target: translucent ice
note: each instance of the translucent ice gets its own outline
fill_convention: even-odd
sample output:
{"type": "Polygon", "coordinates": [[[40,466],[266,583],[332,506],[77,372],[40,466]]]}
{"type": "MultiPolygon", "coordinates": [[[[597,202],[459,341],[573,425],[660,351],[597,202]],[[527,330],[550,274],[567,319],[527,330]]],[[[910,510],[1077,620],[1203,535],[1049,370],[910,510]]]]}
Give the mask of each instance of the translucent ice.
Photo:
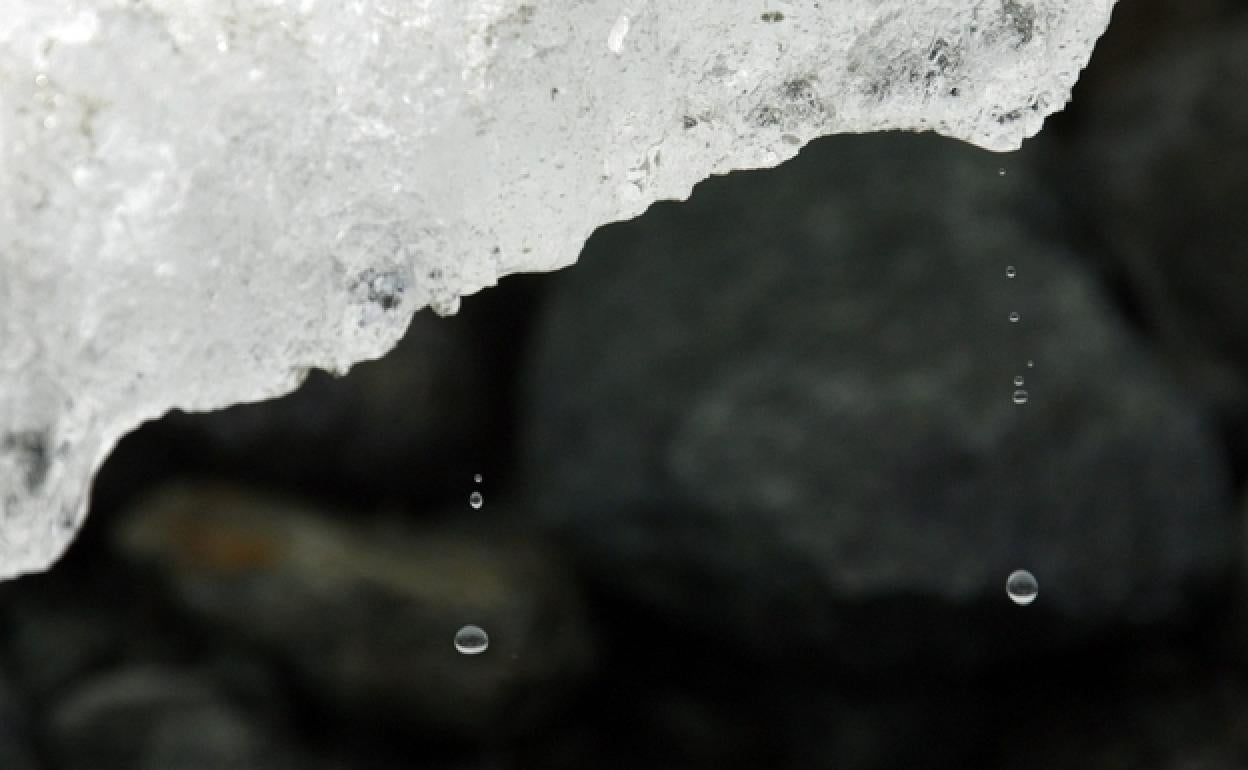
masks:
{"type": "Polygon", "coordinates": [[[1108,21],[1113,0],[237,0],[228,3],[176,0],[1,0],[0,21],[0,578],[44,568],[59,556],[83,520],[92,475],[122,434],[171,408],[207,410],[288,393],[312,366],[338,371],[390,349],[418,308],[453,313],[460,299],[513,272],[550,270],[571,264],[594,227],[638,214],[656,199],[682,198],[706,175],[778,164],[819,134],[893,129],[932,130],[998,151],[1015,148],[1063,103],[1108,21]]]}

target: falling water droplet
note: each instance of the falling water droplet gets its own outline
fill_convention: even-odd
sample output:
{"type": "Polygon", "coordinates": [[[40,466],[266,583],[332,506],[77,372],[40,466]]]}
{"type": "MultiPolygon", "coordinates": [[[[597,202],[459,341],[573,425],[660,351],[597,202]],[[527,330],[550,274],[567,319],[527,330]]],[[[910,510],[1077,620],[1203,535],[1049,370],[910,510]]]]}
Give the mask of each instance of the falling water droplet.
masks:
{"type": "Polygon", "coordinates": [[[1006,169],[1004,168],[999,168],[998,171],[998,175],[1001,176],[1005,176],[1006,174],[1006,169]]]}
{"type": "Polygon", "coordinates": [[[1022,405],[1027,403],[1029,398],[1027,390],[1019,389],[1014,391],[1012,398],[1013,403],[1017,405],[1022,405]]]}
{"type": "Polygon", "coordinates": [[[1034,368],[1035,364],[1034,360],[1028,360],[1025,365],[1029,368],[1034,368]]]}
{"type": "Polygon", "coordinates": [[[489,637],[485,630],[475,625],[465,625],[456,634],[454,638],[454,645],[457,651],[464,655],[477,655],[485,652],[489,644],[489,637]]]}
{"type": "Polygon", "coordinates": [[[1017,271],[1015,267],[1011,265],[1006,267],[1006,278],[1012,279],[1016,277],[1017,271]]]}
{"type": "Polygon", "coordinates": [[[473,481],[476,483],[482,483],[483,479],[482,474],[478,473],[473,475],[473,481]]]}
{"type": "Polygon", "coordinates": [[[1017,323],[1020,321],[1021,317],[1019,313],[1015,311],[1009,313],[1008,320],[1012,323],[1017,323]]]}
{"type": "Polygon", "coordinates": [[[1038,583],[1033,574],[1026,570],[1016,570],[1009,575],[1006,586],[1007,593],[1011,600],[1018,605],[1023,606],[1030,604],[1038,597],[1038,583]]]}
{"type": "Polygon", "coordinates": [[[1021,375],[1017,375],[1013,377],[1013,382],[1016,387],[1021,387],[1024,383],[1024,377],[1021,375]]]}
{"type": "Polygon", "coordinates": [[[469,501],[471,507],[475,509],[480,509],[483,505],[483,497],[479,491],[473,491],[470,496],[469,501]]]}

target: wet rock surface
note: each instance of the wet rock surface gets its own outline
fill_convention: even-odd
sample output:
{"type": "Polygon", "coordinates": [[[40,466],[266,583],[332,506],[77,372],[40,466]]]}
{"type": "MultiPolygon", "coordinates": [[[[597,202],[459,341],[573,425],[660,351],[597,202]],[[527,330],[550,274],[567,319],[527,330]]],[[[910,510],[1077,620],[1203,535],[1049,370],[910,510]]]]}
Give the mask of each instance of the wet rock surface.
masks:
{"type": "Polygon", "coordinates": [[[1231,489],[1212,429],[1155,360],[1114,313],[1062,234],[1056,201],[1021,166],[1044,160],[1043,145],[997,169],[998,158],[938,141],[901,136],[836,140],[807,150],[803,161],[745,183],[709,183],[690,204],[653,211],[647,228],[620,225],[610,246],[588,250],[582,267],[557,281],[540,328],[532,376],[530,480],[541,511],[579,555],[591,579],[691,631],[716,635],[766,656],[798,655],[885,668],[910,662],[980,662],[1081,638],[1080,628],[1164,620],[1188,608],[1185,592],[1214,582],[1230,563],[1231,489]],[[1039,576],[1044,603],[1025,619],[976,611],[1000,602],[1007,574],[1022,566],[1039,576]],[[1003,633],[1019,642],[1002,648],[1003,633]]]}

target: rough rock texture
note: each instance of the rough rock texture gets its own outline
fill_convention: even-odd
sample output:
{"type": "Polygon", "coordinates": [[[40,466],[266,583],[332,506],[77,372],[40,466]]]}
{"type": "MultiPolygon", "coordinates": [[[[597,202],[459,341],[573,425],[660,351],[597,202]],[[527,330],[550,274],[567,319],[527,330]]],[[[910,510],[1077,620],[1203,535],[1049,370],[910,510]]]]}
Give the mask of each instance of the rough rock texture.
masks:
{"type": "Polygon", "coordinates": [[[1126,329],[1063,240],[1068,230],[1021,157],[999,176],[1000,159],[932,136],[839,137],[807,148],[799,164],[705,184],[688,203],[650,212],[646,228],[621,224],[591,242],[581,266],[558,278],[538,335],[531,396],[530,480],[538,508],[580,554],[585,572],[606,590],[659,613],[669,622],[775,659],[800,654],[855,666],[940,660],[943,667],[1018,655],[1108,625],[1166,618],[1187,606],[1184,590],[1226,570],[1233,541],[1230,486],[1212,431],[1126,329]],[[1006,603],[1005,578],[1021,566],[1039,578],[1041,599],[1025,610],[1006,603]],[[1030,400],[1017,406],[1012,379],[1021,375],[1030,400]]]}
{"type": "Polygon", "coordinates": [[[656,199],[682,197],[707,174],[776,164],[817,134],[895,129],[934,130],[998,150],[1014,149],[1063,103],[1108,21],[1113,0],[746,0],[604,0],[528,3],[521,0],[389,0],[213,3],[15,0],[6,4],[0,31],[0,499],[0,576],[47,567],[82,523],[91,476],[123,432],[171,408],[206,410],[289,392],[311,367],[339,371],[389,350],[421,306],[453,312],[461,296],[492,284],[503,274],[567,266],[595,226],[635,215],[656,199]]]}
{"type": "Polygon", "coordinates": [[[154,565],[186,606],[208,623],[265,647],[290,662],[311,694],[340,713],[403,724],[421,724],[451,733],[474,734],[485,728],[498,734],[518,732],[558,702],[567,685],[574,682],[589,661],[589,640],[576,596],[549,556],[528,543],[504,538],[487,545],[446,533],[416,532],[394,525],[363,532],[346,528],[322,513],[228,487],[189,486],[167,488],[140,507],[123,524],[119,543],[133,560],[154,565]],[[456,631],[469,622],[485,628],[491,637],[488,651],[470,658],[459,655],[452,644],[456,631]]]}
{"type": "Polygon", "coordinates": [[[1089,221],[1104,237],[1110,257],[1146,323],[1161,340],[1162,348],[1194,389],[1240,423],[1240,451],[1248,453],[1248,264],[1248,111],[1248,103],[1226,95],[1248,93],[1248,17],[1177,50],[1162,50],[1117,78],[1099,101],[1085,106],[1088,135],[1079,145],[1078,188],[1085,196],[1089,221]]]}

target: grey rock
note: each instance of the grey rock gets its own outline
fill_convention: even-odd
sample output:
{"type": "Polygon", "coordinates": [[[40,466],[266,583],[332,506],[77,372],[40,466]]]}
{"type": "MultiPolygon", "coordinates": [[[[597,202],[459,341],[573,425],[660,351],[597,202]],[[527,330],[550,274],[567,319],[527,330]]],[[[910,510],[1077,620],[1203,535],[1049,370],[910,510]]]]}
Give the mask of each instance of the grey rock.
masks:
{"type": "Polygon", "coordinates": [[[156,666],[137,666],[118,669],[87,680],[52,707],[47,728],[49,745],[59,767],[74,770],[237,770],[257,768],[272,770],[301,767],[296,758],[248,714],[224,699],[210,684],[192,672],[156,666]]]}
{"type": "Polygon", "coordinates": [[[1019,156],[993,156],[926,136],[844,137],[815,144],[777,171],[708,182],[682,207],[663,206],[594,238],[580,265],[557,280],[539,328],[529,391],[528,478],[544,519],[576,551],[582,571],[604,590],[691,634],[769,658],[886,666],[908,663],[974,664],[1067,643],[1114,624],[1174,619],[1190,606],[1188,590],[1221,578],[1230,559],[1229,482],[1207,424],[1121,322],[1065,242],[1068,222],[1030,168],[1047,160],[1042,144],[1019,156]],[[1041,598],[1026,610],[1007,603],[1005,577],[1022,566],[1038,576],[1041,598]],[[1012,403],[1015,375],[1024,375],[1029,403],[1012,403]]]}
{"type": "Polygon", "coordinates": [[[399,521],[373,521],[363,526],[345,527],[324,511],[226,486],[174,486],[159,491],[125,518],[118,540],[128,559],[155,568],[155,578],[168,583],[180,603],[212,627],[263,648],[290,667],[323,711],[346,718],[452,735],[479,735],[484,728],[500,735],[522,730],[560,703],[587,665],[590,648],[578,598],[547,551],[524,538],[499,535],[489,538],[426,528],[415,530],[399,521]],[[453,643],[457,629],[470,623],[484,627],[491,637],[488,651],[475,657],[458,654],[453,643]]]}
{"type": "MultiPolygon", "coordinates": [[[[1248,426],[1248,241],[1248,118],[1248,105],[1238,96],[1248,90],[1248,18],[1183,42],[1181,47],[1162,48],[1122,73],[1105,92],[1082,108],[1088,128],[1078,145],[1077,188],[1083,192],[1089,220],[1109,246],[1108,255],[1144,320],[1187,383],[1224,413],[1248,426]]],[[[1248,450],[1248,431],[1241,439],[1248,450]]]]}

